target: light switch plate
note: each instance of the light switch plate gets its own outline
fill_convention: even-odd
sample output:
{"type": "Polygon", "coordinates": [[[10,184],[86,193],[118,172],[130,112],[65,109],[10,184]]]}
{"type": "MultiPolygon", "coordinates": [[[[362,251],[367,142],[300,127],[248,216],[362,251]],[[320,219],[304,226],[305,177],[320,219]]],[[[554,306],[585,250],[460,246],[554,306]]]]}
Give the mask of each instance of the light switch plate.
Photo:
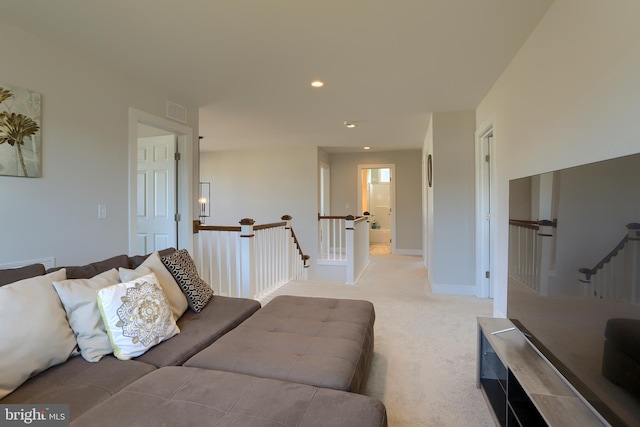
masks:
{"type": "Polygon", "coordinates": [[[103,219],[107,218],[107,205],[105,204],[99,204],[98,207],[98,219],[103,219]]]}

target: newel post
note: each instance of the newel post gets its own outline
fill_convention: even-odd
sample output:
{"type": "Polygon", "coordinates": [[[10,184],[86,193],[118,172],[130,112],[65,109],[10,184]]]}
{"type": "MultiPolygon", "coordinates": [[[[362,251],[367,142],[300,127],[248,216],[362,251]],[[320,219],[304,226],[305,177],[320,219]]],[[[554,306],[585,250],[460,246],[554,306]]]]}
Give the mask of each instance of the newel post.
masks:
{"type": "Polygon", "coordinates": [[[346,268],[347,272],[346,279],[346,284],[351,285],[355,283],[355,218],[352,214],[345,217],[345,227],[346,249],[346,253],[347,263],[346,268]]]}
{"type": "Polygon", "coordinates": [[[285,251],[285,267],[286,277],[288,281],[295,277],[294,273],[295,269],[295,252],[293,248],[295,244],[292,234],[291,229],[291,225],[292,215],[282,215],[281,220],[286,222],[285,229],[287,234],[286,238],[285,251]]]}
{"type": "Polygon", "coordinates": [[[537,234],[540,244],[538,248],[540,264],[539,269],[539,294],[542,296],[548,296],[549,292],[548,289],[549,277],[551,269],[551,264],[553,249],[553,236],[554,230],[557,226],[557,221],[545,220],[539,220],[538,223],[539,228],[537,234]]]}
{"type": "Polygon", "coordinates": [[[244,218],[240,221],[241,229],[240,237],[241,253],[241,275],[240,279],[241,291],[241,297],[248,298],[253,298],[256,292],[255,263],[255,245],[253,225],[256,223],[252,218],[244,218]]]}

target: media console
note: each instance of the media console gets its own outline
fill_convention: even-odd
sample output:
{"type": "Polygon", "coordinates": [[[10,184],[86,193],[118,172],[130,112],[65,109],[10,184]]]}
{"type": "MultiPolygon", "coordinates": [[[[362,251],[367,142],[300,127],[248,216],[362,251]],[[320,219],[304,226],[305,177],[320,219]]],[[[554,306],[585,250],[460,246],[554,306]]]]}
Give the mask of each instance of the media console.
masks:
{"type": "Polygon", "coordinates": [[[573,426],[605,426],[609,425],[584,401],[546,359],[540,355],[509,319],[498,318],[478,317],[478,341],[477,386],[481,388],[498,424],[502,426],[573,426]]]}

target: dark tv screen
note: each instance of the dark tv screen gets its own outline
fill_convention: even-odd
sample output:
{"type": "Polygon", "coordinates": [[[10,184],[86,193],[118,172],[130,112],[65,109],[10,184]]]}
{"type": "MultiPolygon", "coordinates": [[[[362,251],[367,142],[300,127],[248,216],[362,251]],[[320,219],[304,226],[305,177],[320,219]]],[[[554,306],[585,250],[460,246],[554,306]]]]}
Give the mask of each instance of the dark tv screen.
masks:
{"type": "Polygon", "coordinates": [[[640,223],[640,154],[636,154],[509,181],[509,271],[507,315],[540,351],[607,422],[614,426],[640,426],[640,223]]]}

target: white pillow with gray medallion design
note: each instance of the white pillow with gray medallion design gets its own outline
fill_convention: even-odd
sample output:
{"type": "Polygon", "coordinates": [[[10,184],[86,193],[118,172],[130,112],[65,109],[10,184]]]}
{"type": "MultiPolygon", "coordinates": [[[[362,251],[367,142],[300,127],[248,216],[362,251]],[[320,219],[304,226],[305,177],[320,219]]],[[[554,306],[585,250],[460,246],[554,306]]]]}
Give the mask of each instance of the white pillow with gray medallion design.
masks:
{"type": "Polygon", "coordinates": [[[125,360],[142,355],[150,348],[172,337],[180,332],[172,313],[171,308],[155,274],[151,273],[128,282],[118,284],[101,289],[97,293],[98,306],[110,340],[115,355],[118,359],[125,360]]]}

